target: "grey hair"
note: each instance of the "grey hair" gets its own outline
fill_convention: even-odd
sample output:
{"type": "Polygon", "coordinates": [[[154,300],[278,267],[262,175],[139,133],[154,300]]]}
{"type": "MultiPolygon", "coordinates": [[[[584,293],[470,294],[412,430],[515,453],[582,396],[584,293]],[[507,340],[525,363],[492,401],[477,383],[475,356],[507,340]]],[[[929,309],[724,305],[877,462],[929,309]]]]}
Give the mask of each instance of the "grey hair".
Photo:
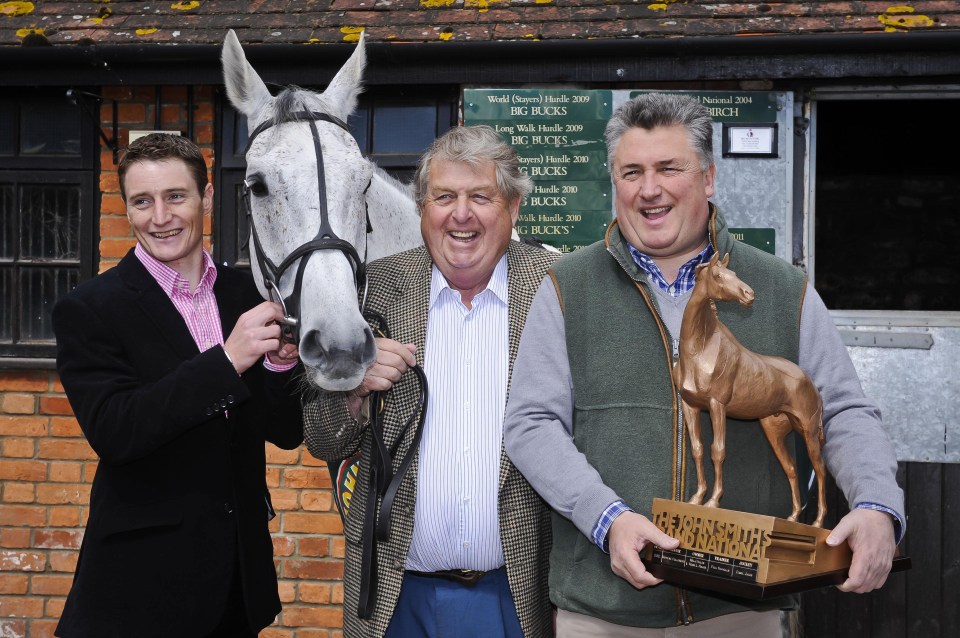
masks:
{"type": "Polygon", "coordinates": [[[620,106],[613,114],[605,129],[605,136],[608,152],[608,167],[612,175],[614,155],[621,138],[630,128],[640,128],[651,131],[656,128],[680,125],[686,128],[691,145],[698,156],[702,170],[706,170],[714,164],[712,119],[708,110],[693,97],[688,95],[672,93],[646,93],[639,95],[620,106]]]}
{"type": "Polygon", "coordinates": [[[520,162],[515,149],[504,141],[491,126],[484,125],[454,127],[435,140],[420,159],[413,180],[414,196],[419,207],[423,206],[426,197],[429,179],[430,163],[436,159],[464,163],[475,168],[487,162],[494,162],[498,190],[502,196],[511,202],[518,198],[522,199],[532,191],[533,184],[531,178],[520,170],[520,162]]]}

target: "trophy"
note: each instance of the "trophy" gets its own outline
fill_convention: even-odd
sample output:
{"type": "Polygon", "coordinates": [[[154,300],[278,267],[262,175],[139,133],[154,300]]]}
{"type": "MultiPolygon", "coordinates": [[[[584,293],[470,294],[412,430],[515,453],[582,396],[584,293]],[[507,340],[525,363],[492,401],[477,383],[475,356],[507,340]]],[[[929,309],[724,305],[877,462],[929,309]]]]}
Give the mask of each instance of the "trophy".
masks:
{"type": "MultiPolygon", "coordinates": [[[[647,546],[643,560],[652,575],[679,584],[714,590],[757,600],[844,582],[853,554],[846,543],[833,548],[825,543],[829,530],[822,529],[826,511],[826,469],[820,452],[824,441],[821,396],[812,381],[797,365],[783,358],[757,354],[745,348],[717,318],[715,301],[736,301],[747,307],[754,302],[754,291],[727,268],[729,253],[721,260],[716,253],[708,263],[697,266],[696,282],[682,319],[679,357],[672,374],[682,400],[682,411],[697,475],[697,490],[687,503],[655,498],[652,520],[662,531],[682,541],[676,551],[647,546]],[[788,479],[792,498],[792,512],[786,519],[718,508],[723,489],[726,416],[758,421],[788,479]],[[818,483],[817,516],[812,526],[799,523],[801,500],[795,462],[787,447],[786,436],[795,430],[804,443],[818,483]],[[709,500],[703,505],[707,490],[703,464],[704,450],[700,433],[700,411],[709,411],[713,430],[714,485],[709,500]]],[[[909,558],[895,557],[892,572],[909,568],[909,558]]]]}

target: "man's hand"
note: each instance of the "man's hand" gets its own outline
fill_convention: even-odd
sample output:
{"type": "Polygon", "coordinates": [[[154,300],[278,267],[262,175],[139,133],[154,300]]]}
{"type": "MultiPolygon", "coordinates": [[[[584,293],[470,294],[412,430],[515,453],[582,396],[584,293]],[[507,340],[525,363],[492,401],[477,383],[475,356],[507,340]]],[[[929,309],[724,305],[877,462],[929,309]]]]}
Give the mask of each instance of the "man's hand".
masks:
{"type": "MultiPolygon", "coordinates": [[[[268,353],[282,353],[280,340],[281,330],[277,322],[283,318],[281,307],[276,303],[264,301],[240,316],[235,326],[225,341],[223,347],[232,361],[238,373],[242,373],[248,369],[262,356],[268,353]]],[[[291,352],[288,348],[286,357],[291,352]]],[[[296,348],[291,346],[295,353],[296,348]]]]}
{"type": "Polygon", "coordinates": [[[389,390],[411,366],[416,365],[416,345],[412,343],[404,344],[385,338],[376,338],[377,352],[376,360],[366,372],[363,380],[359,386],[347,393],[347,403],[349,411],[354,418],[359,418],[361,400],[373,392],[389,390]]]}
{"type": "Polygon", "coordinates": [[[845,592],[866,593],[883,586],[890,571],[896,548],[893,522],[890,515],[881,511],[862,508],[853,510],[841,519],[826,541],[829,546],[836,546],[846,540],[853,552],[853,556],[847,580],[836,588],[845,592]]]}
{"type": "Polygon", "coordinates": [[[608,544],[612,571],[638,589],[658,584],[662,581],[649,573],[640,558],[640,554],[647,544],[651,543],[665,549],[675,549],[679,544],[679,540],[665,534],[646,517],[630,511],[619,514],[608,531],[608,544]]]}

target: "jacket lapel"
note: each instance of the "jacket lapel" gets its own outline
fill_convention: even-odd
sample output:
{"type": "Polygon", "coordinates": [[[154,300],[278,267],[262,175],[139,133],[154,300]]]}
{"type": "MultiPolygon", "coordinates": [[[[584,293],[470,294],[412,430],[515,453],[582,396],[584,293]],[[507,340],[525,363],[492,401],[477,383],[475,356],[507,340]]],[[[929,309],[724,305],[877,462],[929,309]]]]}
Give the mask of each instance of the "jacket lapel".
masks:
{"type": "Polygon", "coordinates": [[[117,266],[119,276],[153,328],[155,334],[167,341],[175,353],[183,359],[193,358],[199,351],[182,317],[164,291],[139,260],[131,249],[117,266]]]}

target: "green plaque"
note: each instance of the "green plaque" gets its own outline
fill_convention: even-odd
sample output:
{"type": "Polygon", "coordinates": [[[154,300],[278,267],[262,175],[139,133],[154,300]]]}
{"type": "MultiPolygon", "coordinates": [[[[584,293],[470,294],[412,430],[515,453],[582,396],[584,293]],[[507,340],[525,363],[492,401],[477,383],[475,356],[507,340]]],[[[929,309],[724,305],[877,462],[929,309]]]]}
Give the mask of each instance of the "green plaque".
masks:
{"type": "Polygon", "coordinates": [[[611,211],[594,211],[570,212],[521,212],[520,219],[517,225],[517,231],[521,236],[530,235],[552,245],[565,253],[590,244],[602,238],[611,218],[611,211]]]}
{"type": "Polygon", "coordinates": [[[774,92],[752,91],[633,91],[628,95],[632,98],[644,93],[676,93],[690,95],[694,97],[709,110],[714,122],[729,123],[777,123],[777,114],[784,106],[778,102],[778,93],[774,92]]]}
{"type": "Polygon", "coordinates": [[[771,254],[775,254],[775,237],[776,231],[772,228],[729,228],[730,234],[736,239],[742,242],[760,249],[771,254]]]}
{"type": "Polygon", "coordinates": [[[535,182],[533,190],[523,203],[523,210],[542,212],[555,212],[555,210],[596,210],[610,212],[612,208],[611,203],[611,193],[609,181],[602,182],[594,181],[582,181],[545,184],[535,182]]]}
{"type": "Polygon", "coordinates": [[[604,134],[604,130],[612,112],[612,92],[608,90],[550,89],[469,89],[464,91],[464,125],[488,124],[517,150],[522,170],[534,180],[534,190],[523,203],[516,231],[522,235],[533,235],[565,252],[590,244],[601,238],[611,217],[611,191],[604,134]]]}
{"type": "Polygon", "coordinates": [[[606,122],[611,114],[612,92],[607,90],[527,89],[466,89],[464,93],[464,121],[471,123],[488,123],[494,120],[509,120],[513,122],[534,124],[543,121],[569,121],[576,124],[591,119],[606,122]]]}

